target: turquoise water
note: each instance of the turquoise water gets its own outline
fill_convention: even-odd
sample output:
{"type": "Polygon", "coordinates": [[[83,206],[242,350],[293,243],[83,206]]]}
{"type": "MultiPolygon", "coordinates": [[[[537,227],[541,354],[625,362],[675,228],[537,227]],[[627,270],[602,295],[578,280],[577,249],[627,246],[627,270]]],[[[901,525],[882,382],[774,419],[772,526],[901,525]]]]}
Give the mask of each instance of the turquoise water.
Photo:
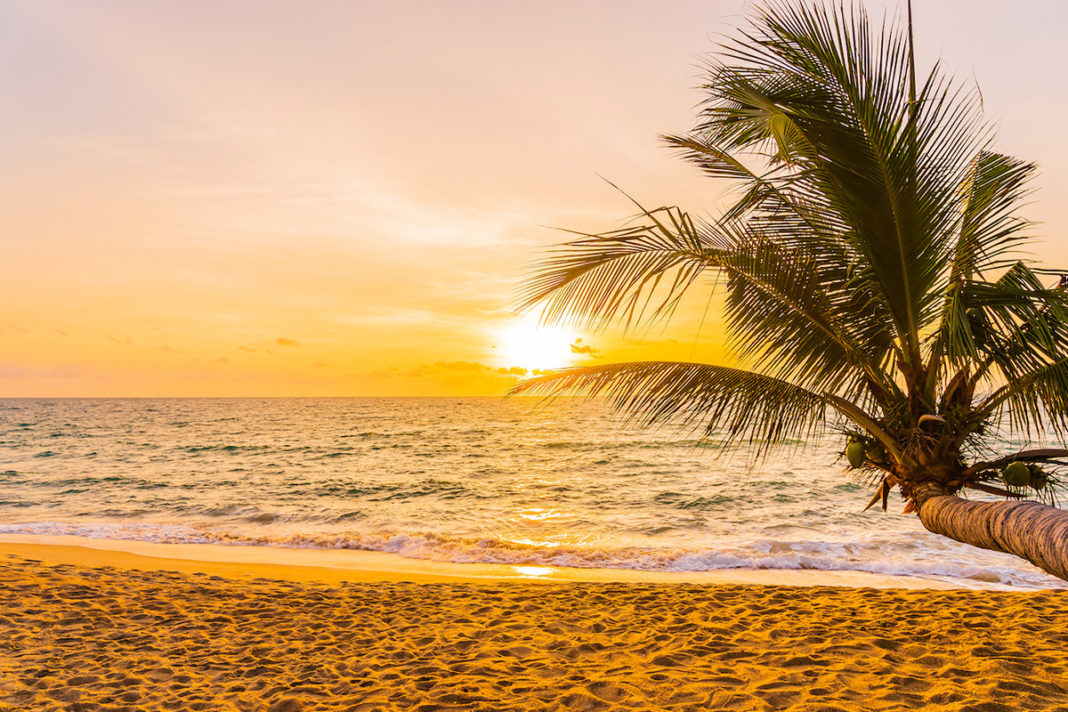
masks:
{"type": "Polygon", "coordinates": [[[837,456],[838,442],[798,443],[755,465],[746,450],[724,451],[714,438],[703,442],[673,430],[644,431],[629,427],[598,404],[564,399],[538,408],[534,399],[198,399],[0,400],[0,533],[65,534],[158,542],[202,542],[376,550],[435,560],[693,571],[738,567],[851,570],[994,582],[1025,588],[1061,585],[1024,561],[952,542],[924,531],[914,516],[901,516],[901,501],[892,498],[890,512],[860,512],[871,492],[851,480],[837,456]]]}

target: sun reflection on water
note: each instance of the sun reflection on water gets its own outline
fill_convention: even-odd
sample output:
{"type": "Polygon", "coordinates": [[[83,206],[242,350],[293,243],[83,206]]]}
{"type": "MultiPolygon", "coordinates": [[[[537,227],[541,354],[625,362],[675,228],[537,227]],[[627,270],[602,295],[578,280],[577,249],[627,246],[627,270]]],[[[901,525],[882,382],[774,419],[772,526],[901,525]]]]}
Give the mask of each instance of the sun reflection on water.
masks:
{"type": "Polygon", "coordinates": [[[553,573],[554,569],[550,567],[528,566],[513,566],[514,569],[517,574],[527,577],[542,577],[547,576],[553,573]]]}
{"type": "Polygon", "coordinates": [[[542,521],[561,516],[555,509],[548,509],[531,507],[526,509],[522,510],[517,513],[521,519],[532,521],[542,521]]]}

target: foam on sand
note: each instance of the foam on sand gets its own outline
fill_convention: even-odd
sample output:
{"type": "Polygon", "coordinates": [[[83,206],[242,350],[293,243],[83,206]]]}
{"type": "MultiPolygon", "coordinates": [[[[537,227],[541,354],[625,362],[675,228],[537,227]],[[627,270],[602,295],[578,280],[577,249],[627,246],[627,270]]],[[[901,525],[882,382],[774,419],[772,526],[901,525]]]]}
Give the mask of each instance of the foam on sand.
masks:
{"type": "Polygon", "coordinates": [[[166,544],[69,536],[0,534],[0,554],[15,554],[54,564],[72,564],[186,572],[238,577],[262,577],[294,581],[341,582],[477,582],[498,581],[679,583],[715,584],[720,583],[771,584],[940,589],[969,588],[1003,590],[1008,587],[995,582],[881,574],[858,571],[786,570],[735,568],[710,571],[658,571],[494,563],[459,563],[408,558],[397,554],[375,551],[314,549],[210,544],[166,544]]]}

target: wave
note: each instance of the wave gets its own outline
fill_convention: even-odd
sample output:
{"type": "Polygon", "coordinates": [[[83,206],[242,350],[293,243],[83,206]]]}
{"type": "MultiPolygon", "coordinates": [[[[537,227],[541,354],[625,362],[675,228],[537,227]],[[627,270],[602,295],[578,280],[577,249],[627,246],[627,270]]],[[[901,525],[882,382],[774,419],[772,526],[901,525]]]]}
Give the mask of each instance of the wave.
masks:
{"type": "Polygon", "coordinates": [[[728,548],[642,547],[542,546],[486,537],[458,537],[432,533],[400,533],[396,532],[251,536],[246,534],[209,531],[183,525],[128,523],[100,523],[34,522],[0,525],[0,534],[66,535],[100,539],[134,540],[156,543],[186,543],[375,551],[397,554],[407,558],[464,563],[479,563],[676,572],[699,572],[739,568],[758,569],[856,571],[887,575],[920,577],[971,584],[993,584],[1025,589],[1068,588],[1067,584],[1020,563],[1010,559],[988,565],[976,564],[973,552],[948,541],[946,551],[927,551],[911,545],[897,545],[889,541],[847,542],[814,539],[794,541],[757,540],[728,548]]]}

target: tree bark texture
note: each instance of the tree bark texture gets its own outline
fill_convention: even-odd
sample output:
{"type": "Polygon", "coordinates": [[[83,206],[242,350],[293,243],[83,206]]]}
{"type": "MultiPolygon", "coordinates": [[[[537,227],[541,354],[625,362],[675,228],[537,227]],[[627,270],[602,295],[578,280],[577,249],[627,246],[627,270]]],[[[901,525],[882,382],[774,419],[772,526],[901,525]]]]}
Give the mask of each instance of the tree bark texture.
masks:
{"type": "Polygon", "coordinates": [[[1054,576],[1068,580],[1068,511],[1031,501],[979,502],[966,500],[930,487],[916,491],[919,518],[927,530],[978,547],[1013,554],[1029,561],[1054,576]]]}

